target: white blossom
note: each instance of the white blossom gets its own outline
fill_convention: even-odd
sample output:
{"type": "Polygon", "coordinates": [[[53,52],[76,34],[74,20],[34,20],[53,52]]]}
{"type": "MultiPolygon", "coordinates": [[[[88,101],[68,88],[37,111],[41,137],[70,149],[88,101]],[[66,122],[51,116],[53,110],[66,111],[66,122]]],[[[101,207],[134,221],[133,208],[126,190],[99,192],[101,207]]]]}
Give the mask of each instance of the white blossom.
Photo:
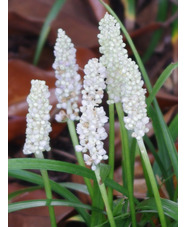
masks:
{"type": "Polygon", "coordinates": [[[55,70],[55,75],[57,79],[56,83],[56,87],[55,94],[57,98],[58,101],[57,108],[61,110],[56,116],[56,121],[61,122],[67,119],[67,118],[73,120],[79,120],[79,110],[77,102],[78,102],[78,97],[80,93],[81,87],[80,79],[81,79],[80,75],[77,73],[78,69],[78,65],[76,63],[76,48],[75,50],[74,45],[71,41],[71,40],[65,33],[62,29],[58,29],[58,35],[54,49],[55,60],[53,66],[55,70]]]}
{"type": "Polygon", "coordinates": [[[124,117],[125,126],[128,130],[132,130],[132,136],[139,140],[148,131],[147,124],[149,121],[146,108],[145,97],[146,89],[143,89],[142,87],[144,83],[141,78],[141,74],[136,63],[129,58],[127,52],[125,48],[125,44],[120,33],[120,26],[114,17],[107,13],[101,21],[100,20],[99,27],[100,33],[98,36],[99,42],[101,46],[100,51],[103,55],[100,60],[107,70],[107,89],[109,96],[108,104],[122,102],[123,106],[123,109],[127,116],[124,117]]]}
{"type": "Polygon", "coordinates": [[[100,34],[98,34],[98,40],[100,44],[100,49],[99,47],[100,52],[104,55],[100,58],[100,62],[107,68],[107,81],[106,79],[107,87],[107,91],[109,95],[109,99],[108,102],[109,104],[114,103],[120,102],[122,97],[121,91],[123,87],[124,82],[123,80],[123,76],[125,72],[125,68],[127,67],[127,57],[128,59],[127,51],[128,50],[124,49],[125,45],[123,42],[122,37],[120,34],[120,26],[118,22],[112,16],[107,13],[106,13],[105,17],[99,22],[99,26],[100,34]]]}
{"type": "Polygon", "coordinates": [[[107,138],[107,134],[104,128],[104,124],[108,121],[108,117],[107,117],[103,108],[98,106],[102,102],[103,94],[103,89],[105,89],[106,85],[105,86],[106,71],[102,64],[97,61],[99,60],[95,58],[90,60],[85,67],[84,72],[85,72],[83,88],[82,93],[82,106],[79,110],[83,113],[80,118],[80,122],[77,126],[77,133],[79,134],[80,144],[76,146],[76,152],[84,152],[84,159],[86,164],[91,166],[92,170],[96,170],[96,165],[102,161],[108,159],[106,152],[103,147],[103,140],[107,138]]]}
{"type": "Polygon", "coordinates": [[[46,86],[45,81],[37,80],[32,80],[31,83],[31,88],[30,93],[27,98],[27,101],[29,106],[28,111],[29,111],[26,117],[27,124],[26,133],[26,140],[23,149],[23,153],[25,154],[38,153],[45,151],[49,151],[50,150],[50,146],[49,144],[50,140],[49,136],[49,132],[51,132],[51,125],[49,121],[50,117],[49,113],[52,107],[49,103],[49,99],[50,93],[49,94],[48,86],[46,86]]]}

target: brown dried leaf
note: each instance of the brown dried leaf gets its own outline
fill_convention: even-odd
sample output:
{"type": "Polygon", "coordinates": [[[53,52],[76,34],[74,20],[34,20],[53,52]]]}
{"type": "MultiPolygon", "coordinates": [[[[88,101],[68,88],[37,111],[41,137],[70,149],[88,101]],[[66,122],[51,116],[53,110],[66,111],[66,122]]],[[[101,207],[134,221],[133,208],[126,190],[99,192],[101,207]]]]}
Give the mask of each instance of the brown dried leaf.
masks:
{"type": "MultiPolygon", "coordinates": [[[[67,0],[62,9],[59,13],[56,19],[52,22],[51,29],[48,40],[54,44],[56,37],[56,32],[58,28],[62,28],[66,31],[67,35],[71,37],[73,42],[78,46],[83,47],[93,47],[97,45],[97,35],[98,31],[97,24],[97,20],[91,7],[89,3],[81,0],[67,0]]],[[[39,0],[35,1],[27,0],[28,1],[20,0],[9,0],[9,28],[10,34],[14,32],[18,33],[21,32],[33,34],[39,34],[43,23],[54,2],[49,0],[45,1],[39,0]]]]}

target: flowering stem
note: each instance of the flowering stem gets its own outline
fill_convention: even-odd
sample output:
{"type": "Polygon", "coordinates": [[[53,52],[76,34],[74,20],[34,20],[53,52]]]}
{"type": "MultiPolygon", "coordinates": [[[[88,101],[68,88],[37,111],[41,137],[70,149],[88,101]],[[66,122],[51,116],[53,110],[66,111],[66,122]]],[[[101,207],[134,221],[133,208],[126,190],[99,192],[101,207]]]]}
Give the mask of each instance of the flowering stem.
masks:
{"type": "MultiPolygon", "coordinates": [[[[51,200],[52,198],[52,193],[51,189],[48,175],[47,170],[45,170],[41,169],[40,172],[41,170],[41,174],[43,179],[45,190],[46,196],[48,200],[51,200]]],[[[51,224],[52,227],[56,227],[57,225],[56,226],[56,221],[54,207],[50,205],[48,206],[50,218],[51,224]]],[[[37,154],[35,152],[35,157],[38,158],[44,159],[43,153],[41,152],[37,154]]]]}
{"type": "Polygon", "coordinates": [[[112,210],[111,210],[107,194],[106,189],[104,183],[103,184],[100,176],[100,169],[98,164],[97,166],[95,172],[96,177],[100,191],[104,202],[108,218],[111,227],[116,227],[116,226],[113,215],[112,210]]]}
{"type": "Polygon", "coordinates": [[[153,190],[155,200],[157,207],[161,224],[162,227],[167,227],[166,222],[164,214],[160,197],[158,189],[155,178],[151,165],[149,160],[145,146],[143,140],[141,139],[142,140],[137,140],[139,148],[140,148],[141,156],[145,165],[147,172],[149,176],[150,181],[152,188],[152,192],[153,190]]]}
{"type": "MultiPolygon", "coordinates": [[[[71,138],[74,148],[75,148],[76,145],[79,145],[78,138],[76,133],[75,124],[74,126],[74,121],[73,121],[69,119],[67,121],[69,131],[71,138]]],[[[86,178],[84,178],[84,180],[86,184],[87,188],[89,192],[90,197],[93,198],[93,190],[90,180],[86,178]]],[[[76,152],[75,150],[75,154],[77,158],[79,165],[83,166],[84,168],[85,166],[85,165],[82,154],[81,152],[76,152]]]]}
{"type": "MultiPolygon", "coordinates": [[[[109,159],[108,164],[110,165],[111,169],[110,168],[109,178],[112,179],[113,179],[114,173],[114,141],[115,137],[114,132],[114,104],[110,104],[109,107],[109,159]]],[[[113,189],[109,187],[108,190],[108,197],[110,206],[112,209],[113,201],[113,189]]]]}
{"type": "Polygon", "coordinates": [[[131,210],[132,226],[135,227],[136,225],[136,218],[134,202],[133,187],[133,180],[131,168],[130,151],[129,152],[128,137],[127,131],[125,128],[123,119],[124,117],[124,115],[121,103],[116,103],[116,108],[118,115],[120,126],[121,137],[122,147],[122,161],[123,159],[122,166],[122,170],[125,171],[125,175],[126,177],[129,197],[130,209],[131,210]]]}

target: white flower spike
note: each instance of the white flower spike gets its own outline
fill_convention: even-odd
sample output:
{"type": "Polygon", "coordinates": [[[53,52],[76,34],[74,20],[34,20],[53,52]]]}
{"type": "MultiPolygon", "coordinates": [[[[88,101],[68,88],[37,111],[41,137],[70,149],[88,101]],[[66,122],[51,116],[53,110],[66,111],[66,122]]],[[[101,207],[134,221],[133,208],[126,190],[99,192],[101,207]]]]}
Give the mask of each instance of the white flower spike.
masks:
{"type": "Polygon", "coordinates": [[[139,140],[143,137],[145,133],[149,130],[146,125],[149,121],[146,108],[145,97],[146,89],[143,89],[142,87],[144,83],[141,78],[141,74],[136,63],[129,58],[127,52],[125,48],[125,44],[120,33],[120,26],[114,17],[107,13],[101,21],[100,20],[99,27],[100,33],[98,36],[99,42],[101,46],[100,51],[103,55],[100,59],[101,63],[106,67],[107,71],[107,90],[109,95],[109,99],[108,104],[122,102],[124,112],[128,115],[124,118],[125,126],[128,130],[132,130],[132,136],[139,140]]]}
{"type": "Polygon", "coordinates": [[[103,67],[101,63],[98,62],[98,59],[94,58],[94,59],[89,60],[88,64],[85,67],[84,72],[85,72],[83,88],[82,93],[83,94],[82,99],[82,106],[79,110],[83,113],[80,118],[80,122],[77,126],[77,133],[79,134],[80,144],[76,146],[76,151],[85,153],[88,152],[88,154],[84,154],[84,159],[86,164],[91,166],[92,170],[96,170],[96,165],[102,161],[108,159],[106,152],[103,147],[103,140],[107,138],[107,134],[104,128],[104,124],[108,121],[108,117],[107,117],[103,108],[97,106],[102,102],[103,94],[103,90],[107,86],[105,85],[106,71],[105,67],[103,67]]]}
{"type": "Polygon", "coordinates": [[[78,65],[76,63],[76,50],[71,40],[65,33],[62,29],[58,29],[58,35],[54,49],[54,53],[55,59],[53,66],[53,67],[55,71],[55,75],[57,79],[56,84],[56,88],[55,92],[58,102],[57,107],[61,111],[56,115],[56,119],[59,123],[68,119],[75,120],[79,120],[79,110],[77,102],[78,102],[78,97],[80,93],[81,87],[80,79],[81,79],[80,75],[77,73],[78,69],[78,65]]]}
{"type": "Polygon", "coordinates": [[[49,144],[50,140],[49,136],[49,132],[51,132],[51,125],[49,121],[50,117],[49,113],[52,107],[49,103],[49,98],[50,94],[48,88],[48,86],[46,86],[45,81],[37,80],[32,80],[31,83],[31,88],[30,93],[27,98],[27,101],[29,106],[28,111],[29,111],[26,117],[27,124],[26,133],[26,139],[23,150],[23,153],[26,154],[36,153],[37,154],[44,151],[48,151],[50,150],[50,146],[49,144]]]}

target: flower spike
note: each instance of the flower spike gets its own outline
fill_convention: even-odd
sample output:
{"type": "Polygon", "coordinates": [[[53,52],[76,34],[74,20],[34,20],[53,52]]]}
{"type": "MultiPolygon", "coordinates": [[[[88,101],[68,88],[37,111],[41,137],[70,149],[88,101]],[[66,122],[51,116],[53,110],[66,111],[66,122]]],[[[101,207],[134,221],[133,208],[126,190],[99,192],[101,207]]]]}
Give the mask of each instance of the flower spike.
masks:
{"type": "Polygon", "coordinates": [[[92,170],[96,170],[96,165],[100,163],[102,159],[103,160],[109,159],[103,147],[103,140],[107,138],[107,134],[104,128],[104,124],[108,121],[108,117],[105,114],[103,107],[97,107],[102,102],[103,94],[103,90],[107,86],[105,85],[106,71],[105,67],[103,67],[101,63],[98,62],[98,59],[95,58],[90,60],[85,67],[84,71],[86,75],[84,77],[84,81],[82,93],[83,94],[82,99],[82,106],[79,110],[83,113],[80,118],[80,122],[77,126],[77,133],[79,134],[80,144],[76,146],[76,151],[85,153],[87,152],[90,154],[84,154],[84,159],[86,164],[91,166],[92,170]]]}
{"type": "Polygon", "coordinates": [[[103,19],[99,23],[99,27],[100,33],[98,36],[99,42],[101,46],[99,51],[104,55],[100,58],[100,62],[106,67],[107,71],[107,89],[109,96],[108,104],[122,102],[123,106],[123,109],[127,116],[124,117],[125,126],[128,130],[132,130],[132,136],[139,140],[143,137],[146,132],[148,132],[147,124],[149,121],[146,108],[145,97],[146,89],[143,89],[142,87],[144,83],[141,78],[141,74],[136,63],[132,59],[128,57],[127,50],[124,48],[126,44],[123,41],[122,37],[120,33],[120,26],[114,17],[106,13],[103,19]]]}
{"type": "Polygon", "coordinates": [[[56,119],[59,123],[68,119],[75,120],[79,120],[79,110],[77,102],[78,102],[78,97],[80,93],[81,85],[80,81],[81,77],[80,76],[77,72],[78,70],[78,66],[76,63],[76,48],[75,50],[74,45],[71,41],[71,40],[62,29],[58,29],[58,35],[54,49],[55,60],[53,66],[53,67],[55,71],[55,75],[57,79],[56,84],[56,88],[55,92],[58,102],[57,107],[61,111],[56,115],[56,119]]]}
{"type": "Polygon", "coordinates": [[[45,81],[37,80],[32,80],[31,83],[31,88],[30,93],[27,98],[27,100],[29,107],[29,112],[26,117],[27,124],[26,133],[26,140],[24,145],[23,152],[24,154],[39,153],[45,151],[49,151],[50,149],[49,140],[50,142],[49,133],[52,130],[51,125],[49,121],[50,117],[49,112],[50,111],[52,107],[49,103],[49,98],[50,94],[48,90],[48,86],[46,86],[45,81]]]}

